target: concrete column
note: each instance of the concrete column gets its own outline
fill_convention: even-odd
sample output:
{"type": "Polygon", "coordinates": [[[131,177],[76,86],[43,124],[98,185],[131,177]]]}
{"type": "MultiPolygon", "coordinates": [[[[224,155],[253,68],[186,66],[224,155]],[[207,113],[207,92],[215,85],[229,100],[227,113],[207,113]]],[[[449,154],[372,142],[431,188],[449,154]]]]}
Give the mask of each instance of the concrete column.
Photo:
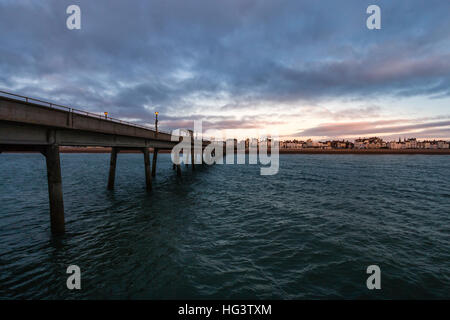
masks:
{"type": "Polygon", "coordinates": [[[195,153],[194,144],[192,144],[191,149],[191,162],[192,170],[195,170],[195,153]]]}
{"type": "Polygon", "coordinates": [[[116,164],[117,158],[118,148],[114,147],[113,147],[111,152],[110,165],[109,175],[108,184],[108,190],[112,190],[114,189],[115,179],[116,164]]]}
{"type": "Polygon", "coordinates": [[[62,183],[59,150],[59,146],[55,145],[51,145],[46,147],[44,152],[43,152],[46,157],[46,161],[48,182],[48,187],[50,211],[51,231],[54,234],[63,234],[65,231],[64,206],[63,199],[62,183]]]}
{"type": "Polygon", "coordinates": [[[150,164],[149,151],[147,147],[145,148],[143,148],[144,160],[145,168],[146,186],[146,187],[149,192],[152,188],[152,182],[151,177],[150,164]]]}
{"type": "Polygon", "coordinates": [[[152,177],[155,177],[156,175],[156,165],[157,161],[158,149],[154,148],[153,153],[152,170],[152,177]]]}

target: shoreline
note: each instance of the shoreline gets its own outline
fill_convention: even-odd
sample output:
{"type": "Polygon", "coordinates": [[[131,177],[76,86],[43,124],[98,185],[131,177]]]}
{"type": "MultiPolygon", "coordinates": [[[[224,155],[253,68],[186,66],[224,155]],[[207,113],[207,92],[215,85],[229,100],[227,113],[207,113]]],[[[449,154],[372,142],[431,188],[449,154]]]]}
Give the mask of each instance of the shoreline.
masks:
{"type": "MultiPolygon", "coordinates": [[[[280,149],[278,154],[338,154],[336,155],[345,154],[379,155],[383,154],[400,155],[450,155],[450,149],[327,149],[298,149],[286,150],[280,149]]],[[[111,147],[60,147],[60,153],[84,153],[88,154],[111,153],[111,147]]],[[[138,150],[122,150],[121,153],[140,153],[138,150]]],[[[5,153],[33,153],[31,152],[25,152],[5,151],[5,153]]],[[[170,153],[170,150],[159,150],[159,153],[170,153]]],[[[153,153],[153,149],[150,147],[150,153],[153,153]]],[[[248,153],[247,149],[246,153],[248,153]]]]}
{"type": "Polygon", "coordinates": [[[309,149],[299,150],[301,149],[293,150],[282,150],[280,149],[279,153],[282,154],[354,154],[371,155],[390,154],[397,155],[395,154],[412,155],[416,154],[427,155],[450,155],[450,149],[358,149],[330,149],[326,150],[322,149],[309,149]]]}

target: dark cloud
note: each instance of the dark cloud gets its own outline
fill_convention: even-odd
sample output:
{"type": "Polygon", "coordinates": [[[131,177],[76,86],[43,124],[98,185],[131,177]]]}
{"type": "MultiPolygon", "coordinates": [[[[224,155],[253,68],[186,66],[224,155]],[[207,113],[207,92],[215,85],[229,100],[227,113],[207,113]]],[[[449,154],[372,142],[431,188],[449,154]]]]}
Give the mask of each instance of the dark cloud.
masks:
{"type": "MultiPolygon", "coordinates": [[[[215,111],[244,110],[282,103],[292,104],[330,99],[387,96],[399,97],[420,96],[439,98],[450,96],[450,21],[448,17],[450,2],[446,0],[376,1],[382,9],[382,30],[370,31],[365,28],[365,8],[374,1],[287,1],[228,0],[224,1],[190,0],[133,1],[105,0],[67,1],[55,0],[42,2],[21,0],[0,2],[0,88],[43,98],[81,108],[100,112],[106,109],[115,116],[151,121],[155,110],[167,116],[167,125],[176,125],[180,119],[169,119],[174,116],[181,117],[215,111]],[[82,10],[82,30],[72,31],[65,28],[66,9],[69,4],[79,4],[82,10]],[[208,108],[200,101],[212,101],[208,108]]],[[[222,119],[222,125],[230,125],[243,119],[222,119]]],[[[372,108],[366,112],[378,112],[372,108]]]]}

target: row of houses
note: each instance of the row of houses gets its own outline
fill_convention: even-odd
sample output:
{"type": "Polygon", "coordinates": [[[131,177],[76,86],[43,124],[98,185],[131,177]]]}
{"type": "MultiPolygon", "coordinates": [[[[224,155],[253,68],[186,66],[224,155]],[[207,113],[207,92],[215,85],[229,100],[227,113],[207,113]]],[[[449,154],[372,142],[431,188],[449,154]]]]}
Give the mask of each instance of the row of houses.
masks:
{"type": "Polygon", "coordinates": [[[294,140],[280,141],[280,149],[296,149],[309,148],[330,149],[351,149],[355,145],[351,142],[342,140],[324,141],[313,141],[309,139],[305,141],[294,140]]]}
{"type": "Polygon", "coordinates": [[[385,142],[382,138],[374,137],[368,138],[358,138],[353,142],[341,140],[321,141],[313,141],[309,139],[305,141],[299,140],[292,140],[280,141],[280,149],[297,149],[308,148],[331,149],[450,149],[450,142],[442,140],[429,140],[419,141],[415,138],[411,138],[395,141],[385,142]]]}
{"type": "Polygon", "coordinates": [[[429,140],[422,141],[418,141],[415,139],[407,139],[409,140],[388,142],[388,148],[393,149],[449,149],[450,147],[450,142],[439,140],[427,141],[429,140]]]}

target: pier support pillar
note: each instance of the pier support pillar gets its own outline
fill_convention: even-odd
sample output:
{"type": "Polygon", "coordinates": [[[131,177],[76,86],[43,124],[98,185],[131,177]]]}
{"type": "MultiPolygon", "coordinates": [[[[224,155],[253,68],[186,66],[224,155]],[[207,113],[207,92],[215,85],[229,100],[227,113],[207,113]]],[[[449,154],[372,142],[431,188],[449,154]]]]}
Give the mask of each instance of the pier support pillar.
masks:
{"type": "Polygon", "coordinates": [[[204,159],[203,158],[204,148],[201,149],[200,159],[202,166],[205,165],[204,159]]]}
{"type": "Polygon", "coordinates": [[[62,183],[60,161],[59,145],[52,145],[45,148],[43,153],[46,158],[47,173],[48,181],[48,187],[50,211],[51,231],[54,234],[63,234],[65,231],[64,206],[63,199],[62,183]]]}
{"type": "Polygon", "coordinates": [[[195,170],[195,151],[194,146],[192,143],[191,152],[191,162],[192,170],[195,170]]]}
{"type": "Polygon", "coordinates": [[[146,146],[146,148],[143,148],[144,159],[145,169],[146,185],[147,191],[151,191],[152,187],[152,181],[151,176],[150,165],[149,150],[146,146]]]}
{"type": "Polygon", "coordinates": [[[181,174],[181,167],[178,163],[178,165],[176,165],[177,176],[179,176],[180,178],[181,174]]]}
{"type": "Polygon", "coordinates": [[[152,169],[152,177],[155,177],[156,175],[156,165],[157,161],[158,149],[154,148],[153,150],[153,154],[152,169]]]}
{"type": "Polygon", "coordinates": [[[108,184],[108,190],[112,190],[114,189],[115,179],[116,164],[117,158],[118,148],[114,147],[113,147],[111,152],[110,165],[109,175],[108,184]]]}

